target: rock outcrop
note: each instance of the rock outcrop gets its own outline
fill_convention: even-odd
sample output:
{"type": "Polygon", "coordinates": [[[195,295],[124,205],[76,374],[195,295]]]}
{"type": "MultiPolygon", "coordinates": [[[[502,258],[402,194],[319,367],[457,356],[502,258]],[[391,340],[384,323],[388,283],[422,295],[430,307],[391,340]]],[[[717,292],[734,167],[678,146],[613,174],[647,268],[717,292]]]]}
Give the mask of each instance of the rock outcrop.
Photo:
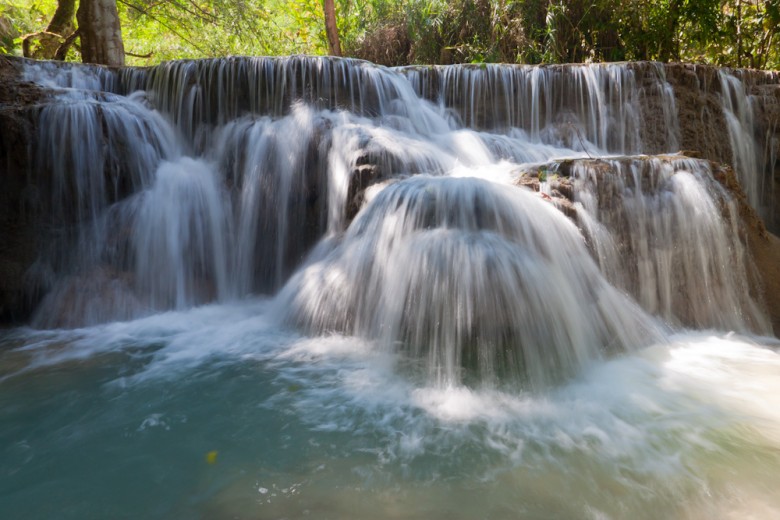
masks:
{"type": "Polygon", "coordinates": [[[741,322],[753,331],[780,334],[780,238],[768,231],[763,221],[749,204],[732,168],[717,162],[678,155],[628,156],[601,159],[570,159],[532,166],[519,171],[517,184],[537,192],[576,222],[585,236],[592,253],[612,282],[629,292],[650,312],[688,327],[738,329],[741,322]],[[723,221],[716,223],[696,205],[705,197],[710,197],[723,221]],[[685,192],[689,188],[673,179],[677,174],[696,177],[705,192],[685,192]],[[699,244],[686,240],[682,235],[685,228],[692,229],[699,244]],[[602,230],[610,234],[605,240],[602,230]]]}
{"type": "Polygon", "coordinates": [[[38,195],[36,185],[32,180],[32,148],[36,127],[38,104],[45,94],[35,85],[21,81],[20,62],[0,56],[0,323],[24,321],[29,315],[35,302],[27,274],[38,255],[40,248],[38,241],[40,229],[38,218],[38,195]]]}

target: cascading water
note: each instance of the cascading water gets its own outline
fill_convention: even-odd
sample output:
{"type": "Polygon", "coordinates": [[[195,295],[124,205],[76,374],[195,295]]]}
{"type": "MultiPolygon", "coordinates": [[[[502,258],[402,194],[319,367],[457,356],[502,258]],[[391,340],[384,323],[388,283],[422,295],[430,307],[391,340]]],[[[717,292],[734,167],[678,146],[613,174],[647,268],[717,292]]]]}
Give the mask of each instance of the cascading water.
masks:
{"type": "Polygon", "coordinates": [[[751,204],[759,208],[762,196],[763,188],[761,184],[762,176],[759,171],[759,162],[762,158],[757,152],[757,147],[752,135],[755,126],[752,102],[746,94],[744,86],[738,78],[721,71],[719,76],[723,102],[723,109],[729,131],[734,164],[737,171],[741,172],[743,176],[741,180],[751,204]]]}
{"type": "Polygon", "coordinates": [[[556,163],[534,168],[549,172],[548,191],[562,183],[568,186],[577,217],[603,273],[612,283],[631,294],[644,309],[677,326],[772,333],[771,327],[759,305],[752,296],[748,278],[749,264],[740,232],[737,203],[714,178],[713,165],[707,161],[676,156],[593,159],[556,163]],[[556,172],[563,172],[566,176],[555,178],[556,172]]]}
{"type": "Polygon", "coordinates": [[[722,70],[718,73],[720,83],[722,106],[730,140],[733,166],[740,176],[740,182],[747,195],[751,205],[767,220],[773,220],[774,192],[773,170],[777,159],[774,154],[777,147],[776,138],[772,138],[775,128],[764,128],[764,135],[755,135],[762,133],[757,130],[755,107],[758,96],[749,94],[744,84],[738,77],[722,70]]]}
{"type": "Polygon", "coordinates": [[[780,510],[773,483],[780,471],[780,418],[777,402],[780,361],[761,302],[741,236],[737,199],[717,182],[720,167],[677,155],[614,157],[647,152],[640,113],[652,90],[663,105],[665,127],[652,152],[675,152],[681,140],[673,97],[661,66],[651,65],[640,86],[633,65],[553,67],[452,67],[388,69],[353,60],[293,57],[191,61],[120,71],[28,63],[26,78],[55,90],[40,112],[33,168],[41,188],[41,256],[27,275],[44,294],[31,327],[0,331],[0,511],[10,518],[300,518],[715,518],[774,517],[780,510]]]}
{"type": "Polygon", "coordinates": [[[571,376],[604,352],[620,352],[661,339],[661,333],[631,301],[606,283],[589,256],[578,232],[562,213],[529,192],[477,179],[417,176],[386,187],[363,209],[336,248],[300,271],[286,287],[280,298],[289,320],[317,333],[334,330],[381,340],[390,350],[396,346],[428,361],[428,370],[440,386],[461,384],[463,370],[473,369],[483,383],[507,378],[537,388],[563,375],[571,376]]]}
{"type": "MultiPolygon", "coordinates": [[[[39,201],[46,218],[45,227],[52,230],[42,248],[42,253],[28,277],[48,293],[33,320],[37,325],[46,327],[73,326],[130,318],[142,309],[128,290],[120,273],[125,259],[116,258],[125,224],[123,219],[117,220],[123,199],[154,184],[155,172],[161,161],[178,159],[184,147],[162,116],[145,108],[138,98],[128,98],[79,89],[57,91],[57,102],[45,106],[40,112],[38,147],[52,153],[37,153],[35,163],[40,191],[51,195],[39,201]],[[105,294],[104,302],[96,301],[95,292],[105,294]],[[84,281],[91,277],[91,289],[86,291],[84,281]]],[[[66,82],[93,87],[99,81],[75,74],[65,76],[66,82]]]]}
{"type": "MultiPolygon", "coordinates": [[[[580,149],[588,144],[595,149],[622,154],[644,152],[641,136],[640,95],[632,68],[619,64],[549,67],[488,65],[483,66],[457,67],[410,68],[404,71],[421,96],[437,101],[442,106],[453,109],[457,117],[467,126],[491,130],[517,128],[525,130],[532,141],[554,142],[572,148],[580,149]]],[[[667,82],[662,74],[658,73],[656,84],[665,101],[664,106],[673,106],[673,96],[669,95],[667,82]]],[[[674,123],[667,128],[664,151],[677,148],[675,128],[674,123]]]]}

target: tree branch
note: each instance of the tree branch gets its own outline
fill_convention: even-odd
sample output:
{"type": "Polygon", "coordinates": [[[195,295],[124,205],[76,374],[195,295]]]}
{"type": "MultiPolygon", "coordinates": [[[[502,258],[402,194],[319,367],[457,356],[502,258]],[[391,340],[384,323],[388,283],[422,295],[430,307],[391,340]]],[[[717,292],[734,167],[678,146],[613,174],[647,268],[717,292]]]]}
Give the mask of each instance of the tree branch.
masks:
{"type": "Polygon", "coordinates": [[[81,32],[77,29],[65,39],[61,45],[56,50],[54,59],[60,61],[64,61],[67,55],[68,51],[73,44],[81,32]]]}
{"type": "Polygon", "coordinates": [[[129,8],[130,8],[135,10],[143,15],[148,17],[162,26],[166,28],[182,40],[191,45],[198,51],[204,54],[207,54],[202,48],[184,36],[167,24],[163,22],[158,18],[153,15],[146,10],[125,0],[116,0],[129,8]]]}
{"type": "Polygon", "coordinates": [[[150,58],[153,56],[153,52],[150,52],[146,54],[140,55],[142,54],[136,54],[131,52],[125,51],[125,55],[137,58],[142,58],[147,59],[145,58],[150,58]]]}

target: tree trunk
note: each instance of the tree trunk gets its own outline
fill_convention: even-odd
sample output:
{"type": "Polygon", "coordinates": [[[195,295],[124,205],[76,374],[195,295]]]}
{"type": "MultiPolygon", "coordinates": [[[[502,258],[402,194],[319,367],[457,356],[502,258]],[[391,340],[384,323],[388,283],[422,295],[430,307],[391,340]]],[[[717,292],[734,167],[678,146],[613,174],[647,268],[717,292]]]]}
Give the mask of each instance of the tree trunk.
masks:
{"type": "Polygon", "coordinates": [[[73,28],[73,21],[76,11],[75,4],[75,0],[59,0],[56,11],[46,29],[47,32],[63,35],[64,36],[72,32],[73,28]]]}
{"type": "Polygon", "coordinates": [[[742,1],[738,0],[736,8],[736,26],[737,48],[737,67],[742,67],[743,44],[742,37],[742,1]]]}
{"type": "Polygon", "coordinates": [[[75,0],[58,0],[57,8],[51,20],[45,30],[25,36],[22,43],[23,55],[27,57],[39,59],[57,59],[57,52],[63,43],[73,32],[73,23],[76,10],[75,4],[75,0]],[[37,47],[34,46],[37,39],[37,47]]]}
{"type": "Polygon", "coordinates": [[[323,4],[325,20],[326,33],[329,47],[329,54],[335,56],[342,56],[341,52],[338,31],[334,0],[324,0],[323,4]]]}
{"type": "Polygon", "coordinates": [[[81,0],[77,14],[81,44],[82,62],[100,64],[117,67],[124,65],[124,50],[121,32],[121,28],[115,0],[81,0]]]}
{"type": "Polygon", "coordinates": [[[668,11],[667,28],[666,33],[660,43],[659,60],[663,62],[668,62],[672,60],[679,60],[679,41],[678,32],[680,21],[681,0],[670,0],[668,11]]]}

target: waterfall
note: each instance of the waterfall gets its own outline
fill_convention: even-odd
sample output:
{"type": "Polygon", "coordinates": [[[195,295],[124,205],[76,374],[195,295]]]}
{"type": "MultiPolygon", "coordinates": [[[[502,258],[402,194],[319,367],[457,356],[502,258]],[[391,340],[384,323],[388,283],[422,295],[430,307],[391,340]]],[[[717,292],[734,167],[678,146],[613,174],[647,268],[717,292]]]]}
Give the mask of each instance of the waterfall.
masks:
{"type": "MultiPolygon", "coordinates": [[[[622,154],[642,152],[639,91],[633,69],[622,64],[553,66],[512,66],[488,64],[483,66],[458,66],[412,67],[404,70],[420,95],[436,101],[440,106],[452,110],[464,126],[488,130],[523,129],[532,140],[558,144],[571,148],[580,148],[588,146],[592,149],[622,154]]],[[[676,147],[673,125],[668,128],[667,150],[676,147]]],[[[659,73],[658,84],[665,94],[669,85],[659,73]]]]}
{"type": "MultiPolygon", "coordinates": [[[[387,69],[356,60],[292,57],[177,61],[150,68],[108,72],[102,69],[30,64],[26,76],[57,93],[41,112],[36,169],[51,186],[49,243],[29,275],[46,295],[33,322],[42,327],[86,325],[212,302],[227,302],[255,294],[275,295],[284,322],[315,334],[336,331],[359,336],[420,363],[420,371],[439,385],[510,381],[536,389],[577,373],[588,363],[610,353],[630,351],[664,336],[665,325],[766,332],[770,329],[750,281],[751,265],[741,242],[735,198],[719,185],[707,162],[675,158],[609,159],[610,154],[641,154],[648,146],[674,152],[681,140],[673,92],[660,64],[641,69],[625,64],[541,67],[492,65],[387,69]],[[665,125],[647,146],[641,113],[653,103],[661,106],[665,125]],[[562,212],[549,202],[551,178],[564,170],[570,200],[562,212]],[[535,171],[543,197],[524,188],[528,172],[535,171]]],[[[724,108],[746,125],[745,112],[724,100],[724,108]]]]}
{"type": "Polygon", "coordinates": [[[120,86],[117,74],[109,68],[84,64],[84,65],[70,67],[56,61],[31,61],[25,64],[23,75],[24,80],[47,88],[62,89],[75,89],[87,91],[118,93],[120,86]]]}
{"type": "Polygon", "coordinates": [[[744,87],[739,79],[720,70],[719,77],[721,86],[723,103],[723,110],[728,127],[735,169],[741,174],[741,182],[749,198],[751,205],[759,208],[762,192],[761,177],[758,162],[761,158],[757,152],[755,140],[753,139],[754,115],[752,104],[745,91],[744,87]]]}
{"type": "Polygon", "coordinates": [[[133,228],[134,234],[132,240],[135,258],[135,277],[140,293],[149,295],[151,308],[187,308],[197,303],[217,299],[223,301],[236,293],[230,288],[227,256],[229,249],[227,241],[231,236],[224,197],[213,167],[205,162],[182,157],[179,161],[162,163],[156,173],[154,185],[140,196],[133,228]],[[203,287],[206,282],[212,286],[203,287]]]}
{"type": "MultiPolygon", "coordinates": [[[[774,205],[774,191],[773,170],[776,162],[777,138],[773,136],[777,128],[765,128],[762,136],[756,118],[756,106],[759,96],[748,93],[746,85],[736,76],[723,69],[718,72],[720,84],[723,112],[727,125],[731,148],[733,166],[738,173],[740,182],[748,197],[750,203],[765,218],[771,221],[775,218],[771,211],[774,205]]],[[[780,123],[775,120],[774,125],[780,123]]]]}
{"type": "Polygon", "coordinates": [[[446,386],[472,379],[525,381],[532,388],[538,388],[564,375],[570,376],[603,353],[630,350],[659,338],[661,333],[633,302],[609,285],[597,269],[575,227],[561,212],[526,190],[477,179],[417,176],[388,186],[377,195],[359,215],[335,248],[297,273],[279,297],[290,321],[315,333],[336,330],[380,340],[388,349],[400,344],[416,358],[427,359],[427,369],[439,384],[446,386]]]}
{"type": "Polygon", "coordinates": [[[713,166],[708,161],[672,156],[589,160],[541,166],[541,170],[564,173],[565,177],[547,179],[548,191],[566,185],[571,194],[577,219],[604,274],[612,283],[631,294],[645,310],[677,326],[771,332],[771,328],[758,302],[752,297],[748,278],[749,260],[742,242],[736,202],[714,178],[713,166]]]}
{"type": "Polygon", "coordinates": [[[402,81],[399,75],[366,62],[348,59],[336,60],[324,58],[294,56],[275,58],[231,58],[215,60],[180,61],[165,63],[150,69],[124,69],[121,78],[125,91],[145,90],[149,93],[158,108],[169,115],[177,126],[191,139],[205,125],[223,125],[244,114],[258,114],[278,117],[288,114],[296,102],[303,102],[317,109],[342,109],[358,115],[390,117],[397,114],[406,118],[416,130],[427,133],[444,130],[438,119],[427,106],[416,103],[416,96],[408,82],[402,81]],[[410,104],[416,110],[410,111],[410,104]]]}
{"type": "Polygon", "coordinates": [[[244,518],[742,518],[780,518],[780,357],[775,289],[780,239],[768,233],[757,212],[774,212],[772,178],[778,156],[778,77],[689,65],[645,63],[545,66],[471,65],[388,69],[357,60],[299,56],[282,58],[233,58],[165,63],[154,67],[116,69],[0,57],[0,79],[24,67],[24,79],[0,97],[0,282],[0,315],[15,316],[9,285],[29,300],[30,322],[0,329],[0,510],[9,518],[244,518]]]}
{"type": "MultiPolygon", "coordinates": [[[[123,200],[154,185],[157,166],[166,160],[176,160],[185,149],[175,132],[160,114],[146,108],[139,96],[125,97],[77,89],[57,90],[55,102],[46,105],[40,112],[37,142],[38,151],[34,163],[37,186],[45,196],[39,202],[39,211],[46,216],[44,226],[49,232],[38,259],[27,276],[43,291],[50,291],[33,320],[39,326],[79,325],[135,316],[128,308],[138,309],[134,296],[127,298],[127,310],[122,303],[128,293],[124,276],[121,284],[111,280],[126,262],[123,258],[116,258],[126,223],[118,217],[123,200]],[[100,274],[90,281],[94,290],[76,289],[93,268],[100,274]],[[111,305],[89,302],[96,293],[107,295],[111,305]],[[103,291],[96,280],[110,281],[107,286],[121,286],[119,295],[112,289],[103,291]],[[103,265],[109,257],[113,266],[103,265]]],[[[78,81],[94,86],[86,77],[78,81]]]]}

